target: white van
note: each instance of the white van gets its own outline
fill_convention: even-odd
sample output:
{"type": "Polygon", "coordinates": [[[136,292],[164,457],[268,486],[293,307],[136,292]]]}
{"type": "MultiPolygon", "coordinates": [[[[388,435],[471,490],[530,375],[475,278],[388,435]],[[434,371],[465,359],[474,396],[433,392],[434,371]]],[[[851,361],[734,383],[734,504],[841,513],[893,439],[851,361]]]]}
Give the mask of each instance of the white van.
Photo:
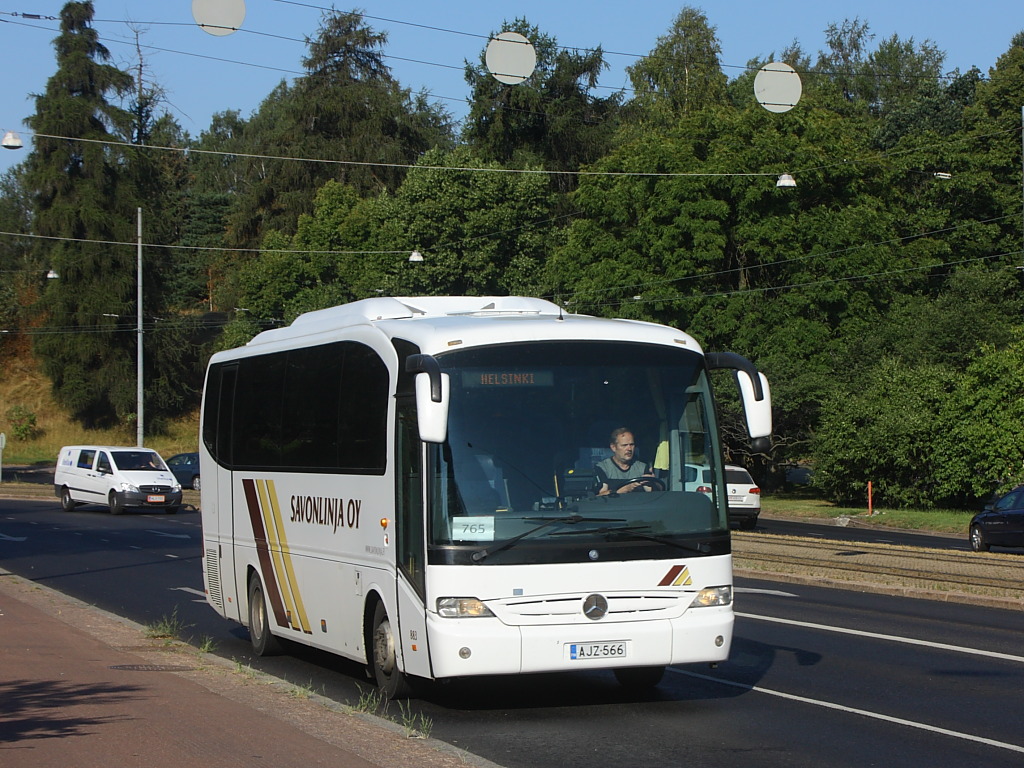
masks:
{"type": "Polygon", "coordinates": [[[101,446],[66,446],[60,451],[54,474],[55,493],[61,500],[61,506],[66,511],[72,511],[76,505],[86,503],[108,505],[112,514],[119,514],[127,509],[160,508],[171,514],[176,513],[180,507],[182,494],[181,486],[158,453],[148,448],[101,446]]]}

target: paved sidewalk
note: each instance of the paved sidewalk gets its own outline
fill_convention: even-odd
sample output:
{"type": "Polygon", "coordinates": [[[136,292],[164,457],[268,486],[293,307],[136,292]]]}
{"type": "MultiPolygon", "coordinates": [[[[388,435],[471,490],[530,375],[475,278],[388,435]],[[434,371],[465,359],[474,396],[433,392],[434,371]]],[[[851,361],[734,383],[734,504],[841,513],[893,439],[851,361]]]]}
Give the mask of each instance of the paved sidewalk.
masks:
{"type": "Polygon", "coordinates": [[[485,766],[488,762],[435,740],[409,738],[400,726],[375,717],[341,710],[326,700],[179,643],[168,644],[146,637],[142,627],[0,570],[0,764],[5,768],[38,768],[60,765],[88,768],[130,767],[167,768],[197,765],[248,768],[258,764],[276,768],[326,766],[337,768],[451,768],[468,765],[485,766]]]}

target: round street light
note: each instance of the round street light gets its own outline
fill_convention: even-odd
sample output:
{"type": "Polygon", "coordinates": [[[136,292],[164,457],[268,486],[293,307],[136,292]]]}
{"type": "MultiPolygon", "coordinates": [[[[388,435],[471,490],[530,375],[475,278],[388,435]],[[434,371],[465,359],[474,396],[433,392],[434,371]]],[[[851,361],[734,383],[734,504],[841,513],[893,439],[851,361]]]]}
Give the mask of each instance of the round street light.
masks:
{"type": "Polygon", "coordinates": [[[19,149],[23,148],[23,141],[17,133],[9,130],[4,135],[2,141],[2,146],[7,149],[19,149]]]}

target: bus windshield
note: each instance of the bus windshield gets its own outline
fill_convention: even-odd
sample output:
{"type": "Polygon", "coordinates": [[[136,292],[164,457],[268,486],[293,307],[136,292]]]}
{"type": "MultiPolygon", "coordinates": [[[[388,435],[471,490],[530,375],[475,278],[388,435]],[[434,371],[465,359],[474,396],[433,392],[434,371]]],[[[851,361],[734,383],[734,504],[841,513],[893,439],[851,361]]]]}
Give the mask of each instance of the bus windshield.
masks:
{"type": "Polygon", "coordinates": [[[431,562],[497,564],[642,559],[728,553],[727,522],[712,398],[702,356],[689,349],[636,343],[571,341],[527,343],[453,351],[436,358],[449,377],[451,391],[447,441],[429,449],[431,562]]]}

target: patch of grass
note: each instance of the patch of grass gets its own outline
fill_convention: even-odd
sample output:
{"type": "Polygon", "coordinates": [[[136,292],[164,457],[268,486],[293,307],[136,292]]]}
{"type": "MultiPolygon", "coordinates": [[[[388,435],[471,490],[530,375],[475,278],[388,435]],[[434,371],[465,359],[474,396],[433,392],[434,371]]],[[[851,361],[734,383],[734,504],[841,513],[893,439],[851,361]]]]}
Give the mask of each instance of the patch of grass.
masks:
{"type": "Polygon", "coordinates": [[[411,738],[428,738],[432,729],[432,719],[426,716],[422,713],[413,713],[411,705],[407,702],[399,701],[398,704],[400,712],[401,724],[405,732],[406,737],[411,738]]]}
{"type": "Polygon", "coordinates": [[[177,614],[177,609],[175,608],[170,615],[166,615],[159,620],[146,626],[145,635],[150,638],[155,639],[164,639],[171,640],[180,637],[182,632],[190,626],[180,620],[177,614]]]}
{"type": "Polygon", "coordinates": [[[293,698],[302,699],[310,699],[315,693],[312,679],[311,678],[307,685],[292,684],[288,694],[293,698]]]}
{"type": "Polygon", "coordinates": [[[235,672],[251,680],[255,679],[258,676],[256,671],[250,664],[244,664],[240,659],[234,659],[235,668],[235,672]]]}
{"type": "Polygon", "coordinates": [[[804,493],[794,494],[773,494],[762,497],[762,514],[766,517],[778,517],[814,520],[827,520],[843,517],[855,518],[858,523],[914,530],[964,534],[974,511],[970,510],[936,509],[925,510],[905,509],[875,509],[873,515],[868,515],[867,507],[842,507],[804,493]]]}
{"type": "MultiPolygon", "coordinates": [[[[49,380],[43,375],[31,354],[12,354],[0,360],[0,402],[5,406],[0,412],[0,432],[6,432],[9,438],[3,454],[4,465],[54,465],[61,446],[83,444],[112,445],[136,445],[136,431],[134,423],[126,423],[112,429],[90,431],[71,421],[53,399],[49,380]],[[36,415],[36,430],[31,440],[13,440],[14,426],[5,415],[12,406],[22,406],[36,415]]],[[[145,440],[146,446],[156,450],[166,458],[177,453],[197,450],[199,415],[197,411],[167,425],[163,435],[147,434],[145,440]]]]}
{"type": "Polygon", "coordinates": [[[384,700],[383,693],[377,688],[365,689],[361,686],[357,685],[360,694],[359,699],[353,708],[356,712],[371,713],[376,713],[381,710],[384,700]]]}

